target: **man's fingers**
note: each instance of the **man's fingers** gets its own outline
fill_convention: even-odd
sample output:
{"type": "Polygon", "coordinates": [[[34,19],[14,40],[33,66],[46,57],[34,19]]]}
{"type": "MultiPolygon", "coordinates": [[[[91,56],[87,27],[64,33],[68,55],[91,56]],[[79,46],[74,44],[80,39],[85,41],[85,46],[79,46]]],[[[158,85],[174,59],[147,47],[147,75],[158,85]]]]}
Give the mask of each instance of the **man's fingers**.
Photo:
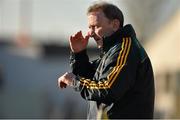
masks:
{"type": "Polygon", "coordinates": [[[58,80],[58,87],[62,88],[66,88],[67,84],[63,82],[63,79],[65,79],[64,76],[65,75],[61,76],[58,80]]]}
{"type": "Polygon", "coordinates": [[[71,36],[74,38],[79,38],[77,37],[81,35],[81,31],[80,31],[75,34],[71,36]]]}
{"type": "Polygon", "coordinates": [[[70,42],[71,42],[79,40],[79,41],[83,40],[87,41],[89,39],[90,35],[88,32],[87,35],[84,37],[83,38],[82,31],[80,31],[78,32],[74,35],[70,36],[70,40],[69,38],[70,42]]]}
{"type": "Polygon", "coordinates": [[[90,36],[88,33],[84,38],[83,36],[83,44],[87,44],[88,40],[89,40],[90,36]]]}
{"type": "Polygon", "coordinates": [[[80,31],[75,35],[75,39],[79,40],[80,41],[84,39],[81,31],[80,31]]]}
{"type": "Polygon", "coordinates": [[[78,31],[80,32],[77,32],[76,36],[78,36],[76,37],[82,36],[82,31],[78,31]]]}
{"type": "Polygon", "coordinates": [[[74,41],[78,40],[82,40],[83,36],[81,31],[78,32],[74,35],[71,36],[71,41],[76,40],[74,41]]]}
{"type": "Polygon", "coordinates": [[[66,88],[67,86],[71,86],[73,82],[74,78],[75,80],[75,75],[72,73],[66,72],[65,74],[60,77],[59,76],[58,83],[58,87],[62,88],[66,88]]]}
{"type": "Polygon", "coordinates": [[[58,87],[62,88],[66,88],[67,84],[61,81],[58,81],[58,87]]]}
{"type": "Polygon", "coordinates": [[[90,36],[91,35],[87,34],[84,39],[85,41],[89,40],[90,36]]]}
{"type": "Polygon", "coordinates": [[[81,40],[83,37],[82,32],[80,31],[76,33],[73,38],[76,40],[81,40]]]}
{"type": "Polygon", "coordinates": [[[69,43],[71,47],[72,40],[72,36],[69,37],[69,43]]]}
{"type": "Polygon", "coordinates": [[[83,31],[79,31],[78,37],[82,38],[83,37],[82,32],[83,31]]]}
{"type": "Polygon", "coordinates": [[[75,35],[70,36],[70,40],[69,38],[70,42],[73,42],[75,39],[75,35]]]}
{"type": "Polygon", "coordinates": [[[69,40],[72,41],[72,36],[70,36],[69,40]]]}
{"type": "Polygon", "coordinates": [[[60,82],[60,88],[66,88],[67,84],[66,84],[62,82],[60,82]]]}

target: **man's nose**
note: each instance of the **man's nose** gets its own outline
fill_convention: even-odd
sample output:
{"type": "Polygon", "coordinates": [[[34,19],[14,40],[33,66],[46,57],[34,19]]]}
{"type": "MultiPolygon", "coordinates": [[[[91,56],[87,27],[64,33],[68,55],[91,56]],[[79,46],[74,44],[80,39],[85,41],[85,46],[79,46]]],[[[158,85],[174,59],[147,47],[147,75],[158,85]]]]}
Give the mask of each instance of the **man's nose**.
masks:
{"type": "Polygon", "coordinates": [[[88,33],[89,33],[90,37],[93,37],[95,35],[95,31],[92,29],[90,29],[88,33]]]}

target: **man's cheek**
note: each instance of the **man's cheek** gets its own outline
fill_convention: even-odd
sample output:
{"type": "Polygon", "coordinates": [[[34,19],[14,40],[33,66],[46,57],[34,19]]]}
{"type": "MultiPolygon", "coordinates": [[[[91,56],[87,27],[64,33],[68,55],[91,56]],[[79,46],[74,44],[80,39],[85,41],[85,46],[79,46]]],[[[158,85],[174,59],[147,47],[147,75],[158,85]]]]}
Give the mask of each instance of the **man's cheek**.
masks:
{"type": "Polygon", "coordinates": [[[96,33],[98,37],[102,37],[103,35],[103,31],[102,30],[98,30],[100,31],[96,31],[98,32],[96,33]]]}

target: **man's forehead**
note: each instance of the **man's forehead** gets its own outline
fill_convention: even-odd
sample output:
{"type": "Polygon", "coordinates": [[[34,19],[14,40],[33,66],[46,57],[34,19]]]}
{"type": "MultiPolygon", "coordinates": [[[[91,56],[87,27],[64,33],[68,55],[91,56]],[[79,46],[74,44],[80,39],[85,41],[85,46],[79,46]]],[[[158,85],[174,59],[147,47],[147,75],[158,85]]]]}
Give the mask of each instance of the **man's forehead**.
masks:
{"type": "Polygon", "coordinates": [[[88,15],[88,18],[93,17],[97,18],[98,19],[104,17],[105,17],[104,13],[100,10],[92,12],[91,11],[88,15]]]}
{"type": "Polygon", "coordinates": [[[100,9],[98,9],[98,10],[90,12],[89,14],[88,12],[88,17],[89,15],[100,16],[105,16],[103,11],[100,9]]]}

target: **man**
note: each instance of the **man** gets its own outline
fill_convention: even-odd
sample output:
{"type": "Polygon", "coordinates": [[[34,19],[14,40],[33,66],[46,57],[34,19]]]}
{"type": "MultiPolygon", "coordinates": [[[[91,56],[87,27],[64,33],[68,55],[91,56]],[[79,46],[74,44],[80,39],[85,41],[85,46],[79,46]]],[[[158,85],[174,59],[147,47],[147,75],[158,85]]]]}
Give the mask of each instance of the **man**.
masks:
{"type": "Polygon", "coordinates": [[[112,119],[115,118],[153,118],[154,104],[154,82],[153,71],[151,65],[150,60],[145,51],[138,41],[134,30],[131,25],[127,25],[123,26],[124,21],[122,12],[115,5],[108,3],[104,2],[96,3],[89,7],[87,14],[88,18],[89,30],[88,34],[84,38],[81,32],[77,32],[75,35],[71,36],[69,41],[72,52],[70,62],[72,69],[72,73],[66,73],[58,79],[58,85],[62,88],[66,87],[66,85],[74,87],[76,91],[79,91],[82,97],[90,103],[88,117],[90,119],[97,118],[100,111],[103,113],[103,117],[112,119]],[[88,42],[89,37],[93,37],[96,42],[99,49],[101,49],[101,53],[100,57],[90,63],[87,53],[86,55],[86,49],[88,42]]]}

